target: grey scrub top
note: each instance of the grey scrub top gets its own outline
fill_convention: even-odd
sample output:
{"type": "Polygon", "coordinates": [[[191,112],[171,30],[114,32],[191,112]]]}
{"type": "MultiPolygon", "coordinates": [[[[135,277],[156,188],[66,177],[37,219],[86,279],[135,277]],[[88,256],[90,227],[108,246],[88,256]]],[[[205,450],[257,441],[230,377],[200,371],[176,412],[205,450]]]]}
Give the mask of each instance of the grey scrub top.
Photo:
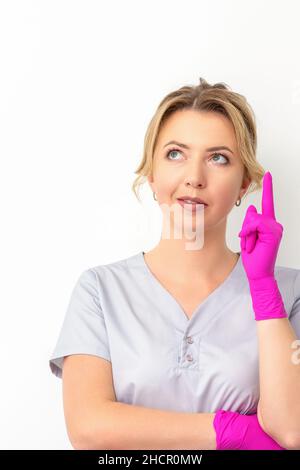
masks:
{"type": "MultiPolygon", "coordinates": [[[[49,363],[52,373],[61,378],[63,356],[75,354],[88,354],[101,357],[111,362],[114,387],[117,401],[130,404],[166,410],[188,412],[215,412],[219,409],[236,411],[242,414],[256,413],[259,396],[259,366],[257,329],[248,282],[241,257],[229,275],[196,309],[189,320],[177,301],[152,273],[144,258],[144,251],[132,256],[109,264],[92,267],[82,272],[73,290],[58,339],[49,363]]],[[[300,338],[300,269],[275,266],[275,275],[289,319],[298,339],[300,338]]]]}

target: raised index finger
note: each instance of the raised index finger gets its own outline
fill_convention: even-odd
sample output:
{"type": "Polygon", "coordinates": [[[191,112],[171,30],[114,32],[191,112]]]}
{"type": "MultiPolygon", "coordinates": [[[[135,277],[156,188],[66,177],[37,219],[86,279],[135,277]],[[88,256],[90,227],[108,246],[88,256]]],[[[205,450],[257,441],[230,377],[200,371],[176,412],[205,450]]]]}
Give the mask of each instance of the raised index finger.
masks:
{"type": "Polygon", "coordinates": [[[264,176],[263,183],[262,204],[262,214],[265,215],[269,216],[275,219],[274,203],[273,196],[273,190],[272,177],[270,172],[266,172],[264,176]]]}

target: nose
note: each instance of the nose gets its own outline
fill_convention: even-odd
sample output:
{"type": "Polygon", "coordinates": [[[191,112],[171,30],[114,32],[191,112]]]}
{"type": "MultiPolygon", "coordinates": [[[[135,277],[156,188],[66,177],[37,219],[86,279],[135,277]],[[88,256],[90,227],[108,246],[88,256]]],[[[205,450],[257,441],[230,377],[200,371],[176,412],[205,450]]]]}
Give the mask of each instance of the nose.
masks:
{"type": "Polygon", "coordinates": [[[194,179],[191,178],[187,179],[186,180],[185,185],[187,186],[191,186],[197,188],[197,187],[201,187],[204,185],[201,182],[193,178],[194,179]]]}
{"type": "Polygon", "coordinates": [[[190,174],[185,177],[185,186],[200,187],[202,187],[204,183],[204,176],[202,172],[199,172],[199,167],[192,172],[191,170],[189,173],[190,174]]]}

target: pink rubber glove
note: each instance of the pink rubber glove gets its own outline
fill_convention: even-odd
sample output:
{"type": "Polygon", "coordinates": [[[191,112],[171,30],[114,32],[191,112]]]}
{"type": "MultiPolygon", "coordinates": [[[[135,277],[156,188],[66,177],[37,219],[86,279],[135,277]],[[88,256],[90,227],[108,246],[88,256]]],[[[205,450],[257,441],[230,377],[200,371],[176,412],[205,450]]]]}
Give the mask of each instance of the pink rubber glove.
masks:
{"type": "Polygon", "coordinates": [[[278,318],[286,318],[287,316],[282,298],[275,278],[274,271],[276,259],[283,232],[283,226],[276,221],[274,209],[273,194],[272,177],[270,172],[266,172],[263,181],[262,206],[262,214],[257,213],[255,206],[251,205],[248,207],[239,237],[241,237],[241,253],[243,265],[248,279],[255,316],[255,320],[264,320],[278,318]]]}
{"type": "Polygon", "coordinates": [[[217,445],[216,450],[287,450],[282,447],[274,440],[270,436],[264,432],[259,423],[257,418],[257,414],[247,415],[243,415],[236,412],[221,410],[217,410],[213,423],[216,434],[216,439],[217,445]]]}

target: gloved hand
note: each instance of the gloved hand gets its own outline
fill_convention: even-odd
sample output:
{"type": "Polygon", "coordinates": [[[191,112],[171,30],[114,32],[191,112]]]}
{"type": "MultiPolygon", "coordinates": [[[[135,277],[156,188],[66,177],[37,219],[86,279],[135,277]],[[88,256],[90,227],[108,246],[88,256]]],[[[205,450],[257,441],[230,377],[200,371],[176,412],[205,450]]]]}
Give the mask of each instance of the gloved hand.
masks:
{"type": "Polygon", "coordinates": [[[279,247],[283,232],[283,226],[275,220],[273,196],[272,176],[270,172],[266,172],[263,181],[262,206],[262,214],[257,213],[255,206],[251,205],[248,207],[239,237],[241,237],[241,253],[243,265],[248,279],[255,316],[255,320],[263,320],[277,318],[287,318],[284,305],[274,274],[275,263],[279,247]]]}
{"type": "Polygon", "coordinates": [[[282,447],[274,440],[270,436],[264,432],[259,423],[257,418],[257,414],[247,415],[243,415],[236,412],[221,410],[217,410],[213,423],[216,434],[216,439],[217,445],[216,450],[287,450],[282,447]]]}

